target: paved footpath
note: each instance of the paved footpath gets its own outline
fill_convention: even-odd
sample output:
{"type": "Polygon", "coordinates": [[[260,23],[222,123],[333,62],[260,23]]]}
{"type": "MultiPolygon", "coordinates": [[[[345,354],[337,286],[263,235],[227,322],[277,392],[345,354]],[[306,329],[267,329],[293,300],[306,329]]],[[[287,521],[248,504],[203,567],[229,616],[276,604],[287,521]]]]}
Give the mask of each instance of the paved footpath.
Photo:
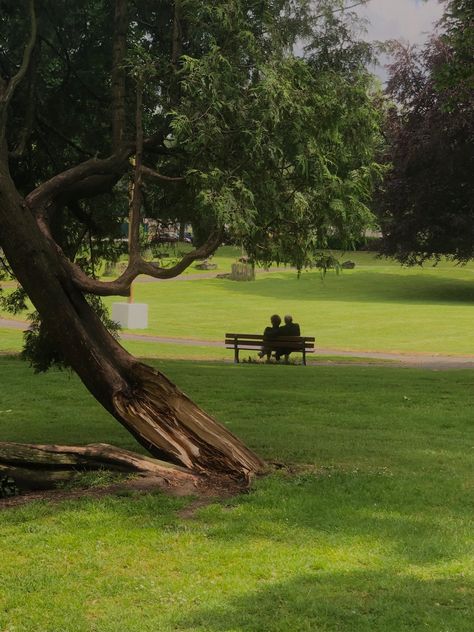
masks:
{"type": "MultiPolygon", "coordinates": [[[[338,349],[318,348],[311,358],[325,364],[344,364],[344,358],[347,358],[349,364],[375,364],[378,360],[381,364],[417,368],[422,368],[434,370],[474,368],[474,356],[464,356],[418,353],[419,354],[408,353],[404,354],[373,351],[343,350],[338,349]],[[325,358],[325,356],[337,356],[334,360],[325,358]],[[359,363],[352,359],[357,357],[359,363]]],[[[224,348],[224,342],[216,340],[207,340],[156,336],[144,334],[121,333],[121,337],[126,340],[157,343],[205,347],[211,347],[224,348]]],[[[0,318],[0,329],[9,329],[24,330],[28,324],[23,321],[0,318]]]]}

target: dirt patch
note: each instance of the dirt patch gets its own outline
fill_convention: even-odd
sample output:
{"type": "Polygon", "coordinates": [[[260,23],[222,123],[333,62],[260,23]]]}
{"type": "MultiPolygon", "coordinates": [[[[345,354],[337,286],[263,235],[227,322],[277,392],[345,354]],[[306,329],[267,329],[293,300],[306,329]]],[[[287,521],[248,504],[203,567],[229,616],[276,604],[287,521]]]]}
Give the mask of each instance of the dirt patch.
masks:
{"type": "Polygon", "coordinates": [[[126,496],[134,494],[146,494],[162,492],[168,495],[177,497],[192,496],[196,497],[189,507],[183,510],[182,517],[190,518],[199,508],[215,500],[224,499],[248,490],[248,485],[236,481],[232,479],[218,478],[199,478],[195,483],[179,481],[179,484],[171,480],[164,481],[162,477],[150,476],[136,476],[116,484],[74,489],[56,489],[25,492],[18,495],[0,499],[0,510],[25,505],[37,501],[52,503],[85,498],[95,499],[111,496],[126,496]]]}

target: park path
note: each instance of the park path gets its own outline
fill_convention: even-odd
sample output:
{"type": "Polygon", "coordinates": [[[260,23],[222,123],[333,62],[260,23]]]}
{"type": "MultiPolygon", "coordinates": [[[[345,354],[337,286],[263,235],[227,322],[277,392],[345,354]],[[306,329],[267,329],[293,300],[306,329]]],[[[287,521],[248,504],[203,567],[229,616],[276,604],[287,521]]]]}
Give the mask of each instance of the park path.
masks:
{"type": "MultiPolygon", "coordinates": [[[[466,356],[419,353],[396,353],[373,351],[345,350],[326,348],[318,348],[311,357],[317,363],[319,357],[322,364],[345,364],[344,358],[347,358],[347,363],[354,364],[376,364],[378,360],[380,364],[436,370],[453,369],[474,369],[474,356],[466,356]],[[337,356],[333,361],[324,356],[337,356]],[[354,358],[358,359],[357,363],[354,358]]],[[[208,340],[157,336],[142,334],[122,333],[121,337],[125,340],[130,340],[144,342],[204,347],[225,348],[223,340],[208,340]]],[[[0,328],[22,330],[26,329],[27,323],[17,320],[0,318],[0,328]]]]}

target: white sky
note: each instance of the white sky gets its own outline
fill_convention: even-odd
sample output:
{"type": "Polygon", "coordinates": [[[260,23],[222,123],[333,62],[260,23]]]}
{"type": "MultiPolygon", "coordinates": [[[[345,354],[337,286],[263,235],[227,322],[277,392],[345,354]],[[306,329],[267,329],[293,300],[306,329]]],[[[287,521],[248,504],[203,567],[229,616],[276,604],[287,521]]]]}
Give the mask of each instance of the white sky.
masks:
{"type": "MultiPolygon", "coordinates": [[[[393,39],[407,41],[414,44],[423,44],[433,31],[436,23],[440,18],[443,12],[443,4],[437,0],[369,0],[367,5],[355,9],[359,15],[367,20],[366,28],[367,32],[363,38],[372,41],[383,41],[393,39]]],[[[388,57],[382,56],[379,61],[381,65],[374,68],[373,71],[384,83],[388,77],[384,67],[388,61],[388,57]]]]}
{"type": "Polygon", "coordinates": [[[358,14],[369,20],[367,27],[367,39],[372,40],[402,39],[415,43],[422,43],[428,34],[433,31],[433,26],[442,15],[443,5],[437,0],[429,0],[425,2],[418,0],[370,0],[366,6],[357,9],[358,14]]]}

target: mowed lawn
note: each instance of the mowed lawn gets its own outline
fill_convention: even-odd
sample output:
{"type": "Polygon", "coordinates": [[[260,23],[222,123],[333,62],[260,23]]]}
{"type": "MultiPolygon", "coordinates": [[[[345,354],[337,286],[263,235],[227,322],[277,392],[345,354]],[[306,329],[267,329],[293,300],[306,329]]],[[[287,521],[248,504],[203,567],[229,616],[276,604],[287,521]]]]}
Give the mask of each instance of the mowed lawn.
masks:
{"type": "MultiPolygon", "coordinates": [[[[302,328],[302,334],[315,335],[319,349],[470,355],[474,354],[474,330],[472,326],[474,305],[474,263],[463,267],[444,262],[435,267],[404,269],[394,262],[378,259],[372,253],[350,253],[340,257],[356,261],[356,268],[337,274],[333,269],[322,279],[319,271],[303,272],[300,279],[291,271],[271,273],[259,270],[255,282],[235,282],[224,279],[171,280],[162,282],[144,282],[139,279],[134,286],[135,301],[149,303],[149,329],[135,332],[158,336],[212,340],[222,340],[227,331],[247,333],[262,332],[272,313],[291,313],[302,328]]],[[[216,359],[229,356],[224,352],[215,350],[207,352],[181,350],[180,354],[191,358],[208,357],[216,359]]],[[[221,272],[230,269],[231,250],[227,248],[215,257],[221,272]]],[[[120,299],[109,298],[107,304],[120,299]]]]}
{"type": "Polygon", "coordinates": [[[474,304],[474,274],[471,270],[421,271],[369,268],[345,272],[339,275],[332,271],[322,281],[318,272],[306,273],[299,279],[291,272],[264,275],[253,283],[238,283],[221,279],[135,284],[135,301],[149,303],[150,328],[145,332],[153,335],[216,340],[222,340],[227,331],[254,333],[262,331],[272,313],[291,313],[301,326],[303,334],[316,336],[318,347],[338,350],[474,354],[474,330],[472,323],[474,304]]]}
{"type": "Polygon", "coordinates": [[[272,313],[291,313],[301,325],[303,334],[316,336],[318,347],[340,350],[419,352],[474,355],[474,330],[472,326],[474,306],[474,265],[459,267],[445,263],[436,267],[409,269],[379,260],[369,253],[361,253],[353,257],[357,262],[356,268],[337,274],[332,270],[322,279],[319,271],[304,272],[299,280],[294,272],[258,273],[256,282],[239,283],[223,279],[202,279],[194,281],[173,281],[135,284],[135,301],[149,303],[150,329],[145,333],[188,338],[221,340],[227,331],[250,333],[262,331],[272,313]]]}
{"type": "MultiPolygon", "coordinates": [[[[268,460],[285,466],[257,483],[248,494],[200,508],[191,518],[179,514],[192,500],[171,499],[159,494],[76,500],[55,504],[39,503],[0,512],[0,629],[18,632],[155,632],[159,631],[258,632],[397,632],[402,631],[471,632],[474,618],[474,482],[473,371],[428,371],[373,367],[312,367],[249,365],[234,366],[208,362],[158,361],[154,364],[268,460]]],[[[36,377],[17,358],[0,357],[0,440],[84,443],[103,440],[134,449],[133,439],[102,411],[74,377],[57,371],[36,377]]]]}

